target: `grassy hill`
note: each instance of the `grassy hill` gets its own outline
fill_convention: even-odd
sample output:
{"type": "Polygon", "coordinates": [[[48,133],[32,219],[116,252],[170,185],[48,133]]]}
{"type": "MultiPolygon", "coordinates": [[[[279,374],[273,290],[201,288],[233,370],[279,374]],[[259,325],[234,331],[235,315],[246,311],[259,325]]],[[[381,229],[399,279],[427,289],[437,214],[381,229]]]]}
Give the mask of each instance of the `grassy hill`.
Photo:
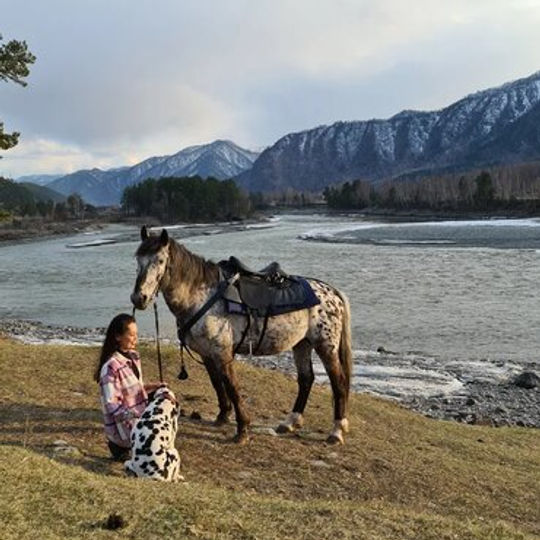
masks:
{"type": "MultiPolygon", "coordinates": [[[[331,424],[331,397],[326,388],[315,388],[306,413],[306,428],[297,435],[275,437],[264,433],[264,428],[277,425],[293,402],[296,383],[281,374],[238,364],[238,375],[254,422],[251,443],[241,447],[230,442],[235,425],[217,429],[210,424],[218,408],[206,374],[198,364],[189,362],[190,379],[182,383],[174,378],[179,365],[175,349],[165,348],[166,378],[179,397],[186,416],[181,420],[177,445],[182,457],[187,484],[164,484],[123,477],[121,464],[110,462],[104,443],[96,384],[90,378],[98,349],[72,346],[29,346],[0,338],[0,518],[3,538],[148,538],[314,539],[329,538],[390,539],[531,539],[539,536],[538,501],[540,497],[540,435],[537,430],[475,426],[431,420],[406,410],[393,403],[365,395],[354,395],[351,404],[351,432],[344,447],[327,446],[324,441],[331,424]],[[103,528],[108,515],[120,513],[126,525],[113,533],[103,528]],[[202,414],[202,421],[189,420],[192,410],[202,414]],[[66,451],[54,444],[59,438],[69,443],[66,451]]],[[[145,380],[157,379],[154,349],[141,347],[145,380]]]]}

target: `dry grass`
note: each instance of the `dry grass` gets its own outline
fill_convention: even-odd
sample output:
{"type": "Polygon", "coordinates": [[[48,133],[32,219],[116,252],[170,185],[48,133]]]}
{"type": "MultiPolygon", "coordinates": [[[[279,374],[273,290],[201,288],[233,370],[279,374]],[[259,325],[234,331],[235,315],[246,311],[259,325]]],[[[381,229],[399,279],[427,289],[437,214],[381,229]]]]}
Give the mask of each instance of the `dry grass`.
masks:
{"type": "MultiPolygon", "coordinates": [[[[331,425],[331,400],[328,390],[315,387],[306,412],[306,429],[297,435],[276,437],[255,433],[246,447],[230,443],[235,425],[215,429],[210,423],[217,411],[214,394],[202,367],[190,361],[190,378],[184,382],[176,380],[177,352],[165,348],[166,377],[188,414],[195,410],[201,413],[203,421],[181,421],[177,444],[183,459],[188,485],[169,485],[124,478],[120,464],[109,461],[104,443],[96,384],[90,378],[98,350],[84,347],[28,346],[0,338],[0,522],[6,524],[1,538],[56,538],[109,537],[112,533],[101,528],[104,519],[112,512],[120,512],[128,524],[114,533],[121,537],[224,538],[362,538],[370,539],[533,538],[540,533],[538,510],[540,475],[539,431],[520,428],[492,428],[429,420],[386,401],[363,395],[354,395],[351,405],[351,432],[344,447],[329,447],[323,442],[331,425]],[[53,442],[61,438],[80,451],[66,456],[54,452],[53,442]]],[[[280,374],[238,364],[239,376],[255,427],[276,426],[293,403],[296,382],[280,374]]],[[[142,348],[146,381],[157,378],[153,350],[142,348]]]]}

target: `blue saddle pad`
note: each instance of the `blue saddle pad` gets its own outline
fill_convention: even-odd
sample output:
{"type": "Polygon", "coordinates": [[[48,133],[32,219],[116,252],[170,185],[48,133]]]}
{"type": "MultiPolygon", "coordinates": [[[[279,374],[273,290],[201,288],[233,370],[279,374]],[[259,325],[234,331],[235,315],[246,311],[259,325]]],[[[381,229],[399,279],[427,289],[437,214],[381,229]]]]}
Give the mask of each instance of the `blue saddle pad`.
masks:
{"type": "Polygon", "coordinates": [[[298,276],[291,276],[294,282],[293,286],[282,288],[276,288],[276,293],[271,300],[266,306],[254,308],[245,303],[233,301],[229,299],[225,299],[225,305],[228,313],[243,314],[254,313],[259,316],[274,316],[308,308],[321,304],[319,299],[306,279],[298,276]]]}

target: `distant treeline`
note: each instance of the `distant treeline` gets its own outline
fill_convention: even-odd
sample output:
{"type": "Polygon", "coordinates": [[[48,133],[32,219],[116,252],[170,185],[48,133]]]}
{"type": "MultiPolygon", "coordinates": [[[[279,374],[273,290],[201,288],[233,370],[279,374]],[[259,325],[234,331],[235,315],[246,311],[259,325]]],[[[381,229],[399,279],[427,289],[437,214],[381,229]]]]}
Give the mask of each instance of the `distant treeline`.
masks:
{"type": "Polygon", "coordinates": [[[148,179],[143,182],[125,189],[123,193],[122,204],[125,214],[140,216],[152,216],[162,220],[173,220],[193,222],[204,220],[230,220],[247,218],[251,213],[251,205],[248,196],[231,180],[220,181],[212,178],[204,179],[197,176],[183,178],[171,177],[159,179],[148,179]]]}
{"type": "Polygon", "coordinates": [[[80,219],[94,215],[97,210],[93,207],[85,203],[78,194],[73,194],[67,197],[63,197],[58,194],[44,187],[31,184],[18,184],[12,180],[0,177],[0,220],[9,220],[13,217],[39,217],[54,221],[65,221],[71,219],[80,219]]]}
{"type": "Polygon", "coordinates": [[[375,185],[369,182],[360,180],[345,183],[338,186],[327,187],[324,191],[324,197],[329,207],[339,209],[385,208],[399,210],[466,211],[489,211],[512,210],[534,213],[540,211],[540,163],[501,167],[460,175],[446,175],[415,180],[397,180],[375,185]]]}

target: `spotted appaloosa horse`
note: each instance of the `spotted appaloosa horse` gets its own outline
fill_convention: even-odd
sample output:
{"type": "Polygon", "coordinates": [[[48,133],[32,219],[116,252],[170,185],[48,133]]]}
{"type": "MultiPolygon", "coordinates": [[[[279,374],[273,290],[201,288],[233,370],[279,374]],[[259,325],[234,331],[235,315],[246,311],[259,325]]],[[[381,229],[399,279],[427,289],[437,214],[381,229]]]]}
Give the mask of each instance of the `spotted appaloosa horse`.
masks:
{"type": "MultiPolygon", "coordinates": [[[[345,296],[335,288],[311,277],[308,281],[320,301],[317,306],[270,317],[262,340],[256,350],[258,356],[275,354],[292,349],[298,373],[298,393],[292,411],[278,427],[278,433],[292,432],[303,425],[303,413],[314,379],[311,355],[313,348],[322,360],[330,381],[334,400],[334,424],[327,441],[331,443],[343,443],[343,433],[348,431],[347,413],[352,362],[349,304],[345,296]]],[[[179,327],[200,309],[215,291],[220,278],[218,265],[192,253],[169,237],[165,228],[159,235],[149,235],[144,226],[141,230],[141,243],[136,253],[138,272],[131,300],[136,309],[145,309],[160,290],[179,327]]],[[[245,410],[233,368],[234,349],[241,342],[238,352],[246,355],[249,351],[248,344],[243,342],[242,337],[246,327],[246,318],[243,314],[228,314],[223,301],[219,301],[190,329],[185,338],[186,345],[200,355],[208,372],[219,402],[219,413],[216,419],[217,425],[227,422],[232,403],[236,415],[237,427],[236,442],[245,442],[248,437],[247,430],[250,420],[245,410]]]]}

